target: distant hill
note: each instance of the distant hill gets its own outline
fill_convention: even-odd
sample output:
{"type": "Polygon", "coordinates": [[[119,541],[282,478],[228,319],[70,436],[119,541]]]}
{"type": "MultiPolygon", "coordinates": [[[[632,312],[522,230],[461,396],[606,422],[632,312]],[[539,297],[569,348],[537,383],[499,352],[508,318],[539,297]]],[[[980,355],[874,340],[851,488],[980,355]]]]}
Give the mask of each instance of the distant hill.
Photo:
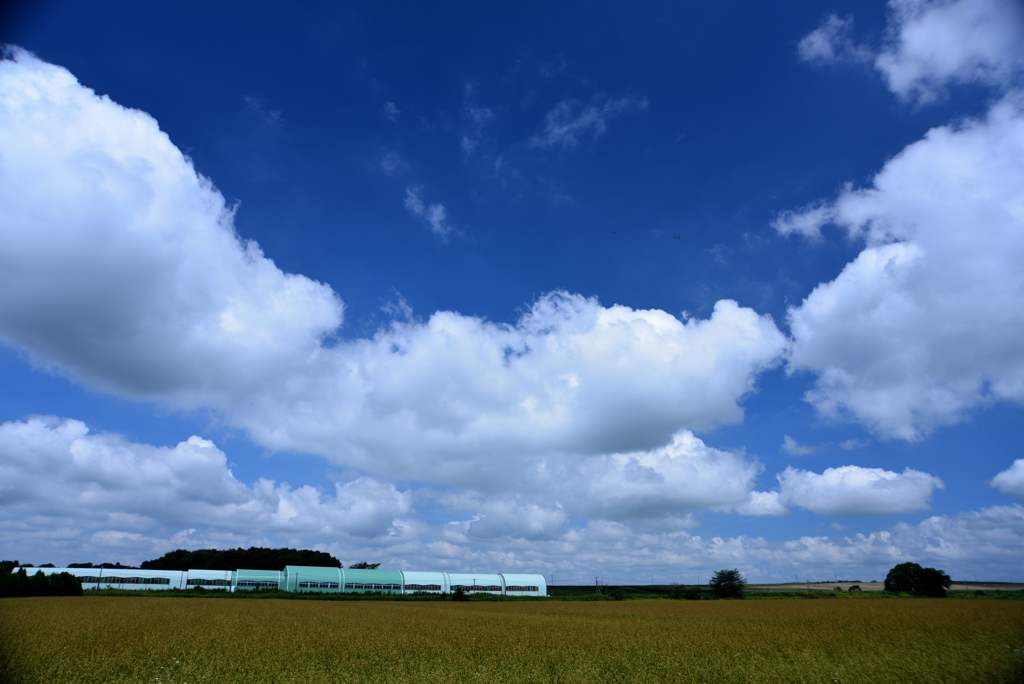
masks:
{"type": "Polygon", "coordinates": [[[143,562],[140,567],[144,569],[159,570],[177,570],[184,571],[190,569],[228,570],[244,569],[265,570],[283,570],[286,565],[333,567],[341,567],[342,563],[328,553],[309,550],[299,550],[287,548],[277,549],[250,547],[224,550],[208,549],[200,549],[193,551],[182,549],[172,551],[157,559],[143,562]]]}

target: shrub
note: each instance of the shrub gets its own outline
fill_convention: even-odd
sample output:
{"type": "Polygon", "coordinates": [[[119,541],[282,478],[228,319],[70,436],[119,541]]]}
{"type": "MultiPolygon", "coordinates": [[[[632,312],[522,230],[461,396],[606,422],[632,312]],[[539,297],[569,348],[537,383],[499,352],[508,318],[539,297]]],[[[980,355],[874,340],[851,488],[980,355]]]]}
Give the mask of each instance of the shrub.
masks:
{"type": "Polygon", "coordinates": [[[858,592],[862,591],[860,585],[856,584],[849,586],[848,592],[858,592]]]}

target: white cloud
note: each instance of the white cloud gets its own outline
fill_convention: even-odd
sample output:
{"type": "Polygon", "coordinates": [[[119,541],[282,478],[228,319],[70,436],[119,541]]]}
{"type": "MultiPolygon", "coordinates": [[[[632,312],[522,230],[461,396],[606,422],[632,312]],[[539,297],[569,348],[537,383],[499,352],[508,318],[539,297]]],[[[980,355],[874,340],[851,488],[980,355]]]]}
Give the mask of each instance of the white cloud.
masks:
{"type": "Polygon", "coordinates": [[[447,240],[448,236],[458,232],[447,222],[447,213],[443,204],[439,203],[428,204],[423,199],[423,188],[418,186],[407,187],[404,205],[411,215],[427,222],[434,234],[443,240],[447,240]]]}
{"type": "Polygon", "coordinates": [[[746,460],[743,454],[710,448],[688,430],[675,435],[667,446],[650,451],[616,454],[591,458],[571,468],[564,463],[542,463],[532,483],[536,490],[558,499],[570,513],[579,517],[649,524],[656,524],[660,521],[685,520],[693,510],[729,504],[745,505],[744,511],[752,511],[768,503],[761,497],[750,498],[755,479],[762,469],[759,463],[746,460]]]}
{"type": "Polygon", "coordinates": [[[1024,459],[1016,459],[1010,468],[997,474],[990,482],[989,484],[1005,494],[1024,499],[1024,459]]]}
{"type": "Polygon", "coordinates": [[[867,247],[834,281],[819,285],[789,316],[794,343],[788,370],[813,372],[817,375],[816,387],[805,397],[826,417],[857,419],[882,436],[915,440],[937,427],[961,421],[969,408],[994,401],[1024,401],[1024,300],[1024,192],[1024,116],[1013,103],[1005,101],[995,105],[984,120],[936,128],[887,163],[867,189],[846,188],[829,208],[829,217],[854,239],[865,239],[867,247]]]}
{"type": "Polygon", "coordinates": [[[534,136],[529,140],[532,146],[542,148],[559,147],[567,149],[577,146],[583,138],[596,139],[606,131],[608,119],[630,111],[647,109],[648,103],[646,98],[623,97],[598,104],[585,105],[575,100],[564,100],[545,116],[543,132],[534,136]]]}
{"type": "Polygon", "coordinates": [[[47,417],[0,424],[0,505],[4,519],[26,521],[33,527],[76,528],[114,534],[151,536],[187,528],[202,528],[205,534],[250,538],[303,539],[312,544],[324,539],[369,538],[392,535],[395,519],[411,513],[411,494],[366,477],[336,484],[332,496],[308,486],[294,488],[261,478],[250,487],[239,482],[228,468],[226,456],[213,443],[195,436],[170,448],[133,443],[118,435],[91,435],[83,422],[47,417]]]}
{"type": "Polygon", "coordinates": [[[1024,69],[1024,7],[1016,0],[890,0],[886,41],[880,49],[873,50],[852,40],[853,18],[830,14],[821,25],[799,41],[798,52],[803,60],[814,63],[871,62],[886,80],[890,90],[902,98],[924,103],[938,98],[949,84],[979,82],[1005,89],[1015,87],[1024,69]]]}
{"type": "Polygon", "coordinates": [[[819,450],[818,447],[803,445],[799,443],[787,434],[785,434],[780,450],[785,453],[797,456],[809,455],[815,453],[819,450]]]}
{"type": "Polygon", "coordinates": [[[821,228],[835,220],[835,210],[831,203],[818,201],[795,211],[788,210],[784,211],[772,222],[772,226],[781,234],[787,236],[796,234],[811,240],[815,240],[821,238],[821,228]]]}
{"type": "Polygon", "coordinates": [[[877,56],[875,63],[886,79],[891,90],[904,98],[912,98],[924,102],[935,98],[948,83],[984,82],[1005,88],[1011,86],[1024,69],[1024,7],[1015,0],[889,0],[891,40],[877,56]]]}
{"type": "Polygon", "coordinates": [[[823,515],[893,515],[929,510],[929,502],[935,489],[943,489],[945,484],[937,477],[907,468],[902,474],[877,468],[865,468],[853,465],[826,469],[821,475],[788,467],[779,477],[781,502],[790,506],[795,505],[823,515]]]}
{"type": "MultiPolygon", "coordinates": [[[[346,563],[362,560],[382,561],[394,569],[498,570],[555,573],[560,581],[597,574],[626,583],[654,573],[658,581],[692,581],[722,567],[738,567],[754,581],[790,578],[793,572],[823,579],[838,571],[849,576],[881,579],[895,563],[912,561],[945,569],[956,577],[974,575],[1012,577],[1024,560],[1024,506],[1002,506],[927,519],[916,525],[898,524],[888,530],[845,536],[767,540],[756,537],[702,537],[682,529],[697,522],[684,516],[664,529],[599,520],[574,525],[563,506],[457,490],[433,497],[449,511],[471,513],[447,522],[424,523],[412,507],[413,494],[365,477],[339,485],[328,495],[310,487],[291,488],[262,478],[249,487],[234,479],[224,454],[208,441],[194,437],[171,448],[132,443],[117,435],[92,435],[79,421],[35,418],[0,425],[0,554],[27,562],[121,561],[135,564],[177,548],[292,545],[328,551],[346,563]]],[[[775,493],[752,492],[736,512],[773,516],[785,512],[775,493]]],[[[429,495],[419,505],[430,506],[429,495]]],[[[700,459],[723,457],[705,454],[700,459]]]]}
{"type": "Polygon", "coordinates": [[[302,276],[283,273],[251,242],[241,242],[233,230],[233,211],[206,178],[202,178],[147,114],[123,108],[79,85],[67,71],[21,53],[16,61],[0,61],[0,254],[0,340],[28,350],[42,363],[56,362],[92,386],[192,406],[208,403],[211,395],[242,397],[266,383],[269,373],[282,377],[321,348],[321,339],[342,323],[343,305],[330,288],[302,276]]]}
{"type": "Polygon", "coordinates": [[[789,513],[788,507],[782,503],[778,492],[773,491],[769,492],[751,491],[743,502],[729,506],[724,506],[719,509],[723,512],[734,512],[741,515],[752,516],[780,516],[789,513]]]}
{"type": "MultiPolygon", "coordinates": [[[[313,453],[380,478],[399,471],[408,479],[494,491],[515,487],[493,462],[515,460],[523,470],[598,456],[609,469],[618,454],[656,451],[685,429],[704,430],[743,419],[740,403],[759,372],[777,363],[787,343],[770,318],[723,299],[708,320],[680,319],[660,310],[635,310],[557,291],[541,297],[511,326],[442,310],[422,320],[395,321],[368,339],[336,339],[344,305],[328,286],[280,270],[251,243],[240,241],[224,199],[192,166],[146,114],[123,108],[79,85],[68,71],[23,54],[0,65],[0,261],[0,340],[92,387],[181,408],[210,407],[265,448],[313,453]]],[[[442,205],[430,205],[412,187],[405,196],[408,208],[443,232],[448,224],[442,205]]]]}
{"type": "Polygon", "coordinates": [[[828,63],[854,61],[859,62],[870,60],[872,56],[870,50],[853,42],[850,36],[854,25],[853,16],[841,17],[833,13],[828,15],[821,25],[802,39],[797,46],[800,58],[808,62],[828,63]]]}

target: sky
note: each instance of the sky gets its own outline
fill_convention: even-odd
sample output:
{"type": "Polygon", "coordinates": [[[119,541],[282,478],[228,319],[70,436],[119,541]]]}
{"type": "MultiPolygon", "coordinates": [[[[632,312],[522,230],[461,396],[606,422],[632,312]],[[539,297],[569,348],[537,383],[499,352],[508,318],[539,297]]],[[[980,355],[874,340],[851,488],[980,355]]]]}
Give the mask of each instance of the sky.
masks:
{"type": "Polygon", "coordinates": [[[0,15],[0,553],[23,563],[142,562],[178,548],[299,547],[395,569],[535,572],[561,583],[694,582],[722,568],[738,568],[750,581],[881,580],[892,565],[913,560],[960,578],[1024,581],[1024,8],[1018,0],[917,0],[809,2],[480,3],[128,3],[8,2],[0,15]]]}

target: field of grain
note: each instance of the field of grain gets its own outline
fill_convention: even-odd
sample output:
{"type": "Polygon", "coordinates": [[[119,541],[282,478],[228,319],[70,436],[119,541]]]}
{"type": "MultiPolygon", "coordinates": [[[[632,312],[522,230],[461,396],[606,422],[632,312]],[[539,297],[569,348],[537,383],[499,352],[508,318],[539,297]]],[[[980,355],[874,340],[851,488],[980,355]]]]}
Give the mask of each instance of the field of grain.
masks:
{"type": "Polygon", "coordinates": [[[244,601],[142,597],[42,597],[0,600],[0,674],[5,682],[146,682],[164,684],[241,683],[394,682],[994,682],[1019,680],[1024,622],[1024,602],[925,599],[855,600],[544,602],[525,603],[244,601]]]}

